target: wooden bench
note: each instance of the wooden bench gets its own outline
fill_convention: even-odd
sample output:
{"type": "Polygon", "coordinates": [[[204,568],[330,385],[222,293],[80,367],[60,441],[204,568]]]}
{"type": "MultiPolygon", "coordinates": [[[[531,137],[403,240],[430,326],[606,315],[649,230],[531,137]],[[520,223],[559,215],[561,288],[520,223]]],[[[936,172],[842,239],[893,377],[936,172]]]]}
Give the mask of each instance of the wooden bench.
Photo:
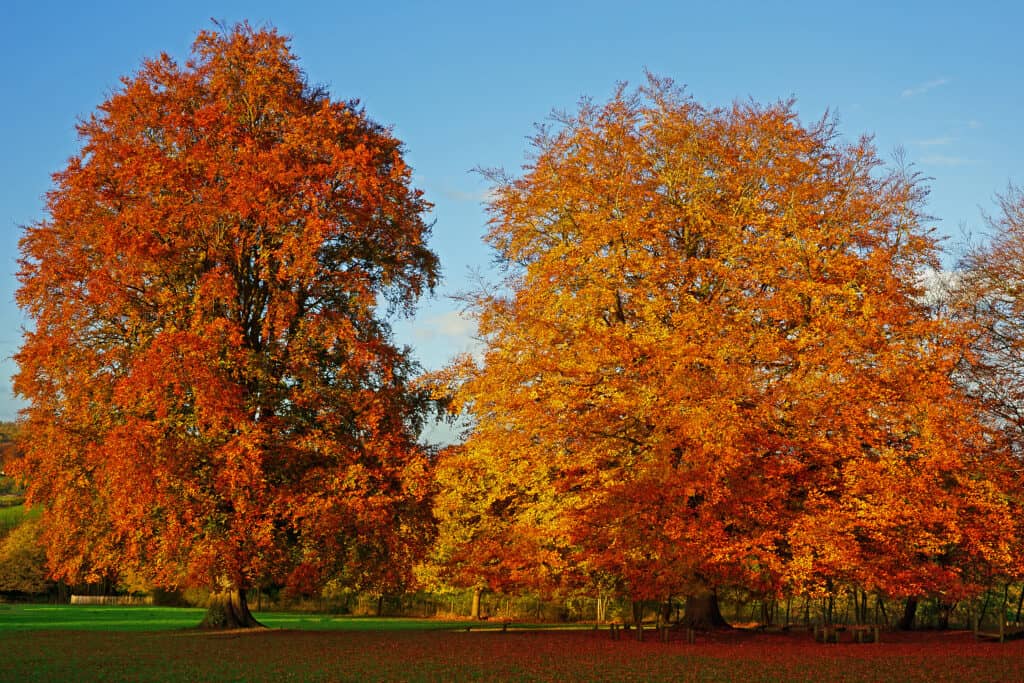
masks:
{"type": "Polygon", "coordinates": [[[814,640],[821,643],[839,643],[839,634],[843,628],[842,626],[828,625],[816,625],[813,630],[814,640]]]}
{"type": "Polygon", "coordinates": [[[813,632],[815,641],[822,643],[840,643],[840,633],[850,632],[852,643],[880,643],[880,628],[876,625],[816,625],[813,632]]]}
{"type": "Polygon", "coordinates": [[[139,605],[150,606],[154,604],[154,599],[152,595],[144,596],[99,596],[71,595],[70,599],[70,603],[74,605],[105,605],[128,606],[137,606],[139,605]]]}
{"type": "MultiPolygon", "coordinates": [[[[609,632],[612,640],[620,640],[622,632],[631,630],[630,624],[626,623],[613,622],[609,624],[609,632]]],[[[660,641],[666,643],[670,641],[672,628],[671,626],[662,625],[657,628],[660,641]]],[[[688,644],[694,644],[696,632],[693,628],[685,628],[685,639],[688,644]]],[[[642,625],[636,632],[635,638],[639,641],[643,641],[643,630],[642,625]]]]}
{"type": "Polygon", "coordinates": [[[880,643],[880,628],[876,625],[854,625],[846,628],[852,633],[854,643],[880,643]]]}
{"type": "Polygon", "coordinates": [[[633,636],[638,642],[643,642],[644,638],[644,629],[642,624],[634,626],[629,623],[631,622],[614,622],[610,624],[611,636],[614,641],[620,639],[622,632],[634,632],[633,636]]]}
{"type": "Polygon", "coordinates": [[[976,639],[983,640],[993,640],[1001,643],[1024,634],[1024,623],[1020,622],[1007,622],[1003,614],[995,624],[985,628],[980,625],[975,626],[974,634],[976,639]]]}

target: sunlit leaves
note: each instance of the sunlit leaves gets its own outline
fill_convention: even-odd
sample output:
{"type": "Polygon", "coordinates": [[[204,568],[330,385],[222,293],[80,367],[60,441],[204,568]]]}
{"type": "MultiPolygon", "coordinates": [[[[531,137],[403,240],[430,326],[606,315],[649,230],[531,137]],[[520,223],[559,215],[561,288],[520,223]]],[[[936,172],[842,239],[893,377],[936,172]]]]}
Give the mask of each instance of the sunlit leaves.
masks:
{"type": "Polygon", "coordinates": [[[21,467],[32,500],[47,506],[44,530],[56,576],[78,578],[136,567],[161,584],[224,582],[243,587],[263,578],[315,580],[343,571],[353,584],[402,583],[425,536],[426,457],[416,442],[425,399],[406,384],[417,368],[394,344],[379,302],[405,312],[437,281],[437,260],[424,243],[430,231],[421,216],[430,206],[412,185],[400,142],[351,102],[339,102],[307,83],[284,36],[242,24],[228,30],[200,32],[190,61],[182,66],[166,55],[148,61],[79,126],[82,151],[55,175],[46,219],[27,228],[21,246],[19,303],[34,323],[19,354],[16,389],[26,400],[26,457],[21,467]]]}
{"type": "Polygon", "coordinates": [[[852,582],[889,593],[956,588],[964,566],[1005,560],[1003,541],[976,532],[1006,526],[1007,510],[978,457],[987,442],[974,408],[949,379],[968,339],[957,324],[936,318],[922,303],[919,270],[936,264],[935,243],[922,212],[925,190],[911,170],[884,168],[868,140],[841,142],[829,118],[808,126],[798,121],[790,103],[707,108],[655,77],[635,93],[622,89],[604,106],[586,102],[535,138],[532,160],[520,178],[496,173],[488,240],[508,269],[507,294],[483,293],[473,301],[485,347],[480,363],[466,359],[439,376],[473,421],[460,457],[481,473],[474,491],[501,497],[502,505],[476,506],[477,495],[459,508],[456,480],[441,519],[470,516],[476,548],[498,539],[537,539],[526,553],[505,540],[490,573],[531,564],[535,581],[591,581],[595,576],[616,577],[633,598],[654,598],[716,585],[737,584],[762,593],[814,592],[826,584],[852,582]],[[558,564],[530,559],[557,555],[558,564]]]}

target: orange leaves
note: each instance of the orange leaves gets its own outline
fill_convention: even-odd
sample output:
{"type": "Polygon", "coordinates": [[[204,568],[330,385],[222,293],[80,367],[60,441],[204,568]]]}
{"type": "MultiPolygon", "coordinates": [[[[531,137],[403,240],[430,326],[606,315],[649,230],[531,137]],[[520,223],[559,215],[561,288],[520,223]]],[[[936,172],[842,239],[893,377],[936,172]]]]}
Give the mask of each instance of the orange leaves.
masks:
{"type": "Polygon", "coordinates": [[[920,521],[921,545],[900,559],[928,573],[935,564],[974,562],[999,554],[991,545],[964,542],[957,495],[985,502],[971,508],[971,526],[1002,522],[999,498],[954,476],[947,495],[930,496],[929,465],[959,472],[982,442],[971,405],[952,383],[949,372],[966,342],[963,327],[930,317],[920,300],[917,270],[936,261],[933,239],[920,211],[925,191],[906,169],[884,170],[869,143],[841,144],[830,120],[804,127],[788,103],[705,108],[653,77],[644,89],[619,92],[607,105],[586,104],[535,140],[534,160],[519,179],[496,174],[488,240],[511,271],[504,297],[482,294],[476,302],[485,350],[481,367],[463,362],[445,378],[475,422],[462,455],[487,473],[486,491],[502,491],[501,508],[475,508],[476,544],[489,535],[543,537],[567,559],[566,570],[599,567],[637,596],[663,595],[703,581],[742,582],[768,592],[837,579],[891,586],[892,570],[878,548],[899,543],[904,518],[920,521]]]}
{"type": "MultiPolygon", "coordinates": [[[[83,152],[55,177],[55,188],[48,196],[49,218],[25,229],[18,299],[36,325],[18,355],[17,391],[29,401],[26,467],[34,499],[53,511],[48,530],[63,541],[53,561],[65,575],[135,567],[163,583],[284,577],[320,545],[338,550],[315,556],[324,577],[359,555],[353,547],[374,544],[410,558],[421,533],[399,553],[396,529],[428,527],[419,474],[407,489],[403,479],[424,457],[415,439],[427,402],[407,385],[416,368],[391,341],[389,326],[378,317],[377,302],[383,299],[406,311],[437,279],[437,259],[427,248],[426,202],[412,185],[399,141],[351,103],[332,102],[325,91],[308,87],[284,36],[242,24],[226,32],[202,32],[186,65],[164,56],[148,62],[79,127],[83,152]],[[75,517],[93,519],[98,528],[80,536],[75,517]]],[[[409,567],[398,567],[389,576],[408,575],[409,567]]]]}

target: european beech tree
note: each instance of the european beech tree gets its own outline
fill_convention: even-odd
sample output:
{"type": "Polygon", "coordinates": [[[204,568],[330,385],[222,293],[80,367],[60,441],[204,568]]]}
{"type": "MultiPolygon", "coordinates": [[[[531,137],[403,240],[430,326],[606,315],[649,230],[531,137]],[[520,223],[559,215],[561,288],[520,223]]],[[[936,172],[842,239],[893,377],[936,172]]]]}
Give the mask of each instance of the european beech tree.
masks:
{"type": "MultiPolygon", "coordinates": [[[[967,392],[976,397],[984,408],[985,421],[1003,438],[1003,443],[1018,464],[1024,457],[1024,191],[1012,186],[999,199],[999,212],[988,217],[989,241],[969,249],[961,261],[960,270],[947,280],[946,298],[954,313],[972,327],[972,351],[961,365],[961,381],[967,392]]],[[[1019,463],[1004,487],[1016,494],[1014,505],[1019,510],[1024,483],[1019,463]]],[[[1020,579],[1024,574],[1024,565],[1019,561],[1006,578],[1020,579]]],[[[1014,517],[1018,527],[1014,537],[1019,544],[1024,538],[1024,531],[1019,514],[1014,517]]]]}
{"type": "Polygon", "coordinates": [[[17,357],[16,391],[30,404],[23,414],[25,455],[16,466],[29,485],[29,503],[44,505],[43,536],[54,577],[79,581],[129,569],[162,586],[205,585],[213,591],[207,626],[254,626],[244,591],[260,579],[284,580],[300,591],[338,577],[359,588],[401,585],[429,535],[427,461],[416,440],[428,403],[408,382],[417,371],[407,352],[393,344],[387,315],[409,313],[418,297],[437,282],[438,259],[427,247],[426,201],[412,184],[400,141],[353,102],[336,101],[306,81],[284,36],[244,24],[199,34],[184,66],[166,55],[148,61],[78,127],[82,148],[55,177],[47,201],[48,217],[26,228],[21,244],[18,301],[32,322],[17,357]]]}
{"type": "Polygon", "coordinates": [[[499,457],[484,456],[480,448],[469,450],[460,445],[452,445],[441,451],[434,465],[436,492],[432,507],[437,521],[437,536],[424,573],[434,585],[473,588],[474,594],[472,616],[477,618],[481,591],[488,590],[510,593],[558,587],[558,569],[563,563],[551,543],[552,525],[523,525],[511,523],[524,506],[523,493],[529,490],[532,509],[539,510],[543,507],[535,504],[541,495],[553,496],[544,477],[538,477],[530,458],[516,458],[519,446],[513,439],[494,445],[502,450],[499,457]]]}
{"type": "Polygon", "coordinates": [[[1018,188],[1011,188],[1000,200],[1000,213],[987,221],[991,232],[989,241],[968,251],[961,263],[962,269],[950,284],[952,300],[966,319],[976,323],[976,353],[971,364],[966,366],[968,389],[983,401],[994,421],[1010,439],[1016,454],[1024,453],[1024,193],[1018,188]]]}
{"type": "Polygon", "coordinates": [[[868,139],[843,144],[829,118],[809,126],[799,123],[790,103],[704,108],[666,81],[653,78],[635,93],[621,89],[605,106],[586,102],[534,138],[532,160],[519,178],[495,172],[488,241],[507,270],[505,287],[470,298],[485,347],[480,361],[466,356],[437,377],[474,422],[457,457],[487,477],[488,501],[470,513],[442,509],[439,519],[469,517],[481,535],[497,533],[498,543],[473,538],[490,573],[513,570],[538,582],[615,584],[636,601],[687,595],[687,619],[694,625],[720,624],[715,589],[735,584],[764,595],[829,593],[850,585],[887,594],[966,590],[965,562],[1005,563],[1008,510],[982,456],[987,442],[973,405],[950,380],[966,340],[957,324],[933,315],[922,302],[918,272],[936,264],[936,245],[921,210],[925,190],[906,168],[883,168],[868,139]]]}

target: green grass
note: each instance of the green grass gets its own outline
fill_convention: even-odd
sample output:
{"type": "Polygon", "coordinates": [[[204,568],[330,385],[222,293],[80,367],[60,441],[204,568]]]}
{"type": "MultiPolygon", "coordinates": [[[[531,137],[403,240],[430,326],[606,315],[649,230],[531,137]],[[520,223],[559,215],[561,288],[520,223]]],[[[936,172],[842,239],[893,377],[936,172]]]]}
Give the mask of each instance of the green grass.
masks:
{"type": "Polygon", "coordinates": [[[27,519],[31,519],[38,518],[42,511],[39,508],[28,510],[22,505],[17,505],[8,507],[0,507],[0,536],[4,535],[27,519]]]}
{"type": "MultiPolygon", "coordinates": [[[[206,610],[197,608],[182,608],[137,606],[127,607],[113,606],[0,604],[0,633],[7,631],[56,630],[137,632],[157,632],[189,629],[198,626],[206,610]]],[[[319,631],[380,631],[447,630],[474,628],[500,628],[500,622],[484,624],[468,621],[449,621],[403,618],[343,617],[315,614],[268,612],[256,612],[256,618],[268,628],[319,631]]]]}
{"type": "MultiPolygon", "coordinates": [[[[481,628],[480,622],[464,621],[451,621],[405,618],[387,618],[336,616],[292,613],[258,613],[254,615],[264,625],[271,628],[323,631],[410,631],[463,629],[467,627],[481,628]]],[[[500,628],[500,623],[491,625],[492,628],[500,628]]]]}
{"type": "Polygon", "coordinates": [[[201,621],[205,610],[190,608],[134,607],[66,605],[0,604],[0,633],[10,631],[59,630],[106,631],[159,631],[178,630],[194,627],[201,621]]]}

